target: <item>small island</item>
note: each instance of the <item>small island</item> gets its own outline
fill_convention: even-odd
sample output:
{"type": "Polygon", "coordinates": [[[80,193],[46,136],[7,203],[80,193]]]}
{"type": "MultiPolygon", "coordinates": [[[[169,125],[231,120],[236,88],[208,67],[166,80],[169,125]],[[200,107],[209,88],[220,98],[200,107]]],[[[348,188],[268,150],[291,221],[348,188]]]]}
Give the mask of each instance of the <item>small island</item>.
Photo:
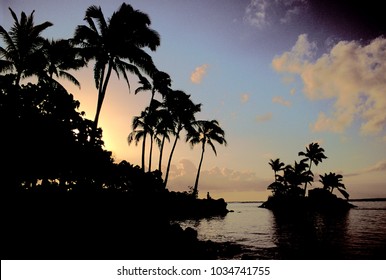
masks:
{"type": "Polygon", "coordinates": [[[320,147],[318,143],[310,143],[305,152],[301,151],[297,155],[304,157],[300,162],[295,161],[294,165],[286,165],[278,159],[274,160],[270,160],[269,164],[274,172],[274,182],[269,185],[268,189],[272,191],[272,195],[260,207],[269,209],[275,211],[291,211],[295,210],[308,211],[318,211],[332,213],[339,211],[346,211],[356,206],[348,202],[349,196],[345,186],[342,182],[343,176],[332,172],[319,175],[320,179],[319,182],[324,186],[320,188],[309,189],[307,197],[307,187],[312,185],[314,179],[314,175],[311,169],[312,164],[317,165],[327,158],[324,154],[324,149],[320,147]],[[332,193],[337,189],[343,197],[343,199],[332,193]]]}

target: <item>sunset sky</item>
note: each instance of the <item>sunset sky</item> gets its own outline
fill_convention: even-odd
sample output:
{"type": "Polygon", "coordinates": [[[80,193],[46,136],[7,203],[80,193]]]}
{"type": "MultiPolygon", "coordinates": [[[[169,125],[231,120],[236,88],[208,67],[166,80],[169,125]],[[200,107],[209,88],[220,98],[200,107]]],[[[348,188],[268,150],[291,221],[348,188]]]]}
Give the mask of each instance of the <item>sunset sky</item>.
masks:
{"type": "MultiPolygon", "coordinates": [[[[316,176],[313,186],[320,186],[318,174],[332,171],[343,174],[346,187],[352,198],[375,197],[386,197],[386,36],[386,25],[380,1],[370,0],[354,4],[349,1],[279,0],[135,0],[125,2],[150,15],[152,26],[161,36],[161,46],[154,52],[149,51],[158,69],[168,73],[172,79],[172,88],[182,90],[191,95],[194,102],[203,104],[202,111],[196,118],[209,120],[217,119],[226,133],[227,147],[217,146],[218,157],[208,149],[204,159],[199,188],[201,197],[209,191],[214,198],[224,197],[227,201],[242,200],[265,200],[269,192],[265,189],[273,179],[273,173],[267,161],[278,157],[288,165],[299,159],[297,154],[312,142],[318,142],[326,151],[328,159],[313,169],[316,176]]],[[[140,165],[141,146],[127,145],[127,137],[131,130],[132,117],[140,113],[149,102],[151,94],[144,92],[134,96],[134,90],[137,86],[137,77],[131,76],[131,94],[124,80],[118,80],[114,75],[109,85],[99,122],[104,134],[105,147],[113,152],[116,161],[125,160],[140,165]]],[[[78,24],[83,24],[84,13],[90,5],[100,5],[107,19],[122,4],[122,0],[101,1],[97,0],[60,1],[56,0],[0,0],[0,23],[7,31],[13,22],[8,7],[12,8],[19,17],[22,10],[28,14],[35,10],[35,24],[47,21],[54,23],[42,35],[48,38],[70,38],[78,24]]],[[[176,147],[168,189],[183,191],[193,186],[200,155],[200,147],[192,148],[181,140],[176,147]]],[[[81,83],[81,90],[63,81],[64,86],[81,102],[81,108],[89,119],[94,119],[97,95],[91,66],[74,73],[81,83]]],[[[154,152],[154,162],[158,162],[158,152],[154,152]]],[[[165,153],[170,151],[170,144],[165,153]]]]}

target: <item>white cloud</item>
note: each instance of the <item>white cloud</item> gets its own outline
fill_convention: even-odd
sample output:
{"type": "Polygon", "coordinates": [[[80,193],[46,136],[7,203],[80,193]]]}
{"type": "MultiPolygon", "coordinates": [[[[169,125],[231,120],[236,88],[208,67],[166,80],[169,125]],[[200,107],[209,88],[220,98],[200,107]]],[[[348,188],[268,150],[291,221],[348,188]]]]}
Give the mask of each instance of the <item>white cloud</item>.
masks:
{"type": "Polygon", "coordinates": [[[363,45],[356,41],[342,41],[336,44],[331,50],[315,60],[315,53],[316,45],[308,40],[307,35],[302,34],[292,49],[273,59],[272,66],[278,72],[295,74],[300,76],[304,85],[303,92],[311,100],[331,99],[335,101],[331,112],[320,112],[317,121],[310,127],[315,131],[323,131],[342,132],[356,120],[361,121],[361,133],[366,134],[378,134],[385,131],[386,127],[386,38],[376,38],[367,45],[363,45]]]}
{"type": "Polygon", "coordinates": [[[279,96],[275,96],[277,97],[273,97],[272,102],[275,103],[288,107],[290,107],[292,105],[290,101],[286,100],[283,97],[279,96]]]}
{"type": "Polygon", "coordinates": [[[266,122],[272,119],[272,112],[267,112],[269,113],[264,113],[266,114],[256,116],[255,120],[257,121],[255,122],[266,122]]]}
{"type": "Polygon", "coordinates": [[[268,25],[268,20],[267,11],[269,6],[269,2],[266,0],[252,0],[247,7],[245,13],[245,21],[246,21],[253,26],[257,27],[258,28],[262,28],[268,25]]]}
{"type": "Polygon", "coordinates": [[[293,18],[299,16],[299,14],[307,8],[308,0],[251,0],[245,10],[244,21],[257,28],[262,29],[273,24],[279,23],[282,24],[287,24],[293,20],[293,18]]]}
{"type": "Polygon", "coordinates": [[[246,93],[242,94],[241,93],[240,100],[242,104],[243,102],[243,104],[248,102],[250,98],[250,94],[246,93]]]}
{"type": "Polygon", "coordinates": [[[192,73],[190,79],[192,83],[199,84],[202,82],[203,77],[207,74],[207,70],[209,66],[208,64],[203,64],[203,65],[196,67],[194,71],[192,73]]]}

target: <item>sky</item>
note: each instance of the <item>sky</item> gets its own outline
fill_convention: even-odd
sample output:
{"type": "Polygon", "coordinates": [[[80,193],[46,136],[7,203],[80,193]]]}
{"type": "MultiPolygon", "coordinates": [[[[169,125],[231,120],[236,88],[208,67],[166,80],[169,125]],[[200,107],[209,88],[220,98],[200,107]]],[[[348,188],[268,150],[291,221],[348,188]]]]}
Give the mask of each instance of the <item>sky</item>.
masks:
{"type": "MultiPolygon", "coordinates": [[[[386,197],[386,36],[386,25],[380,1],[284,0],[134,0],[125,2],[148,14],[152,22],[150,27],[160,33],[161,43],[155,52],[148,51],[159,70],[166,72],[171,76],[173,89],[182,90],[189,94],[194,102],[204,104],[196,119],[218,120],[225,133],[227,147],[217,145],[217,156],[207,148],[202,168],[198,193],[203,198],[208,191],[215,198],[223,197],[227,201],[248,201],[265,200],[270,193],[266,188],[273,180],[273,172],[268,164],[269,160],[279,158],[289,165],[301,159],[296,155],[312,142],[319,143],[328,158],[313,169],[315,176],[314,188],[320,186],[318,175],[330,172],[340,173],[351,198],[386,197]]],[[[135,95],[133,90],[138,86],[136,76],[130,76],[131,91],[124,81],[112,77],[102,109],[99,124],[102,128],[106,149],[111,150],[117,162],[124,160],[140,165],[141,146],[127,145],[127,136],[132,131],[131,122],[149,103],[150,93],[145,92],[135,95]]],[[[13,22],[8,7],[12,8],[19,16],[22,10],[28,14],[35,9],[35,24],[47,21],[54,23],[42,35],[48,38],[71,38],[77,25],[83,24],[84,13],[90,5],[100,5],[107,19],[121,5],[122,1],[81,0],[77,1],[39,0],[0,0],[0,23],[7,31],[13,22]]],[[[168,189],[176,191],[187,191],[194,183],[201,151],[199,146],[193,148],[180,140],[174,154],[168,189]]],[[[94,119],[97,95],[91,66],[73,73],[81,83],[81,90],[63,80],[65,86],[81,103],[80,110],[85,111],[87,119],[94,119]]],[[[158,162],[158,152],[154,152],[153,162],[158,162]]],[[[166,155],[170,152],[171,144],[166,147],[166,155]]]]}

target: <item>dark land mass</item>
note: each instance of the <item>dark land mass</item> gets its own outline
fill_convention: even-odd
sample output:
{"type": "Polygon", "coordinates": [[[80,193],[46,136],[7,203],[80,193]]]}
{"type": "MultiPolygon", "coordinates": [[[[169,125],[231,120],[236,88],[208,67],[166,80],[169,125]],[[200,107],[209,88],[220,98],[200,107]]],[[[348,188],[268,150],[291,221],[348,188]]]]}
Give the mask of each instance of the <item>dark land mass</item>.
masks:
{"type": "Polygon", "coordinates": [[[367,202],[371,202],[382,201],[386,201],[386,198],[363,198],[361,199],[351,199],[348,201],[355,202],[362,202],[360,201],[367,202]]]}
{"type": "Polygon", "coordinates": [[[346,200],[338,197],[330,192],[323,189],[315,188],[317,189],[310,190],[308,197],[300,196],[295,196],[291,197],[287,196],[273,196],[269,197],[267,201],[263,203],[260,207],[269,209],[275,211],[310,211],[314,211],[334,214],[338,212],[344,212],[357,206],[350,203],[346,200]]]}
{"type": "Polygon", "coordinates": [[[170,222],[171,217],[176,217],[175,213],[179,212],[178,218],[192,216],[193,207],[205,207],[197,212],[202,217],[210,202],[197,199],[197,203],[191,202],[188,208],[181,207],[178,202],[178,209],[160,195],[141,197],[124,194],[98,193],[91,194],[73,193],[18,193],[1,195],[2,225],[3,230],[1,255],[2,259],[207,259],[232,258],[241,252],[241,247],[232,243],[219,243],[198,240],[196,231],[191,228],[182,229],[179,225],[170,222]]]}
{"type": "Polygon", "coordinates": [[[3,131],[8,132],[0,137],[0,146],[4,148],[0,158],[2,179],[0,189],[0,206],[2,218],[1,259],[207,259],[230,258],[239,253],[240,247],[230,243],[219,243],[198,240],[196,231],[191,228],[183,229],[170,221],[177,219],[210,217],[214,215],[227,215],[227,203],[222,199],[200,199],[188,192],[180,193],[170,192],[167,188],[160,171],[146,172],[141,168],[125,161],[115,162],[110,151],[103,149],[102,130],[95,128],[95,123],[83,117],[84,113],[77,110],[79,103],[60,85],[42,81],[37,84],[14,85],[14,75],[0,76],[0,116],[3,131]]]}

